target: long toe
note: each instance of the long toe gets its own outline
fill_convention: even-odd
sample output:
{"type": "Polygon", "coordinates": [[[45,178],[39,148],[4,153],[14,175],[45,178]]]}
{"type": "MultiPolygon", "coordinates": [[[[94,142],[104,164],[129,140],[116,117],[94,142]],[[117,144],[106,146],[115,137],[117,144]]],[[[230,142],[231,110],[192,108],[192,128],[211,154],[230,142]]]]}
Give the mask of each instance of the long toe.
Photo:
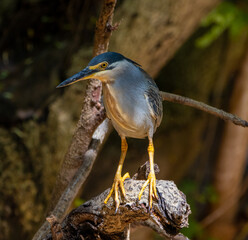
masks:
{"type": "Polygon", "coordinates": [[[114,181],[114,182],[110,191],[108,195],[104,201],[104,202],[106,205],[108,201],[114,192],[114,195],[115,205],[116,209],[115,212],[117,212],[120,205],[121,196],[120,198],[119,193],[119,188],[121,192],[124,198],[125,198],[126,195],[124,186],[124,182],[126,178],[130,178],[130,177],[129,173],[126,173],[122,178],[120,175],[116,175],[114,181]]]}
{"type": "Polygon", "coordinates": [[[156,189],[156,178],[154,173],[150,172],[148,176],[148,178],[145,183],[144,183],[138,196],[139,201],[140,200],[143,193],[145,189],[148,185],[149,183],[149,212],[152,208],[152,204],[153,198],[154,195],[154,198],[158,199],[158,197],[156,189]]]}

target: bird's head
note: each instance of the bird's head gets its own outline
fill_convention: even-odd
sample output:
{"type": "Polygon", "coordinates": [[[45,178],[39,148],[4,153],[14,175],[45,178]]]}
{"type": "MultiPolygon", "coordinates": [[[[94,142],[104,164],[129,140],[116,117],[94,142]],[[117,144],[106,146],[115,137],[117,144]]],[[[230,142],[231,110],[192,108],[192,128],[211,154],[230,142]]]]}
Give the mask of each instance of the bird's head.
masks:
{"type": "Polygon", "coordinates": [[[103,82],[103,83],[107,83],[115,80],[115,76],[121,71],[124,70],[125,61],[137,66],[139,67],[141,66],[137,63],[129,59],[118,53],[114,52],[106,52],[95,57],[90,61],[87,67],[82,70],[71,77],[67,79],[57,86],[57,88],[59,88],[67,86],[79,81],[83,80],[92,79],[97,79],[103,82]]]}

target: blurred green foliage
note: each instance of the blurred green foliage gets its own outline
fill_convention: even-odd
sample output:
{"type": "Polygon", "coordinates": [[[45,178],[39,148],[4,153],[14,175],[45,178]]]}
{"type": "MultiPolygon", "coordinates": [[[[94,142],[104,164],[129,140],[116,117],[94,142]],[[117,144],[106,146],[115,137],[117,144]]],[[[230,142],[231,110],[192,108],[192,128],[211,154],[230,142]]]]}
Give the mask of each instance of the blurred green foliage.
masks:
{"type": "Polygon", "coordinates": [[[165,238],[161,236],[157,233],[155,231],[153,234],[153,239],[156,240],[162,240],[165,238]]]}
{"type": "Polygon", "coordinates": [[[80,206],[86,202],[84,199],[80,198],[75,198],[74,203],[73,201],[73,205],[75,208],[80,206]]]}
{"type": "Polygon", "coordinates": [[[223,32],[227,30],[232,38],[233,37],[236,36],[248,27],[248,1],[242,1],[242,6],[239,6],[233,3],[228,1],[224,1],[216,8],[205,18],[202,21],[201,26],[205,28],[209,28],[209,30],[203,35],[197,39],[195,43],[197,47],[201,48],[205,48],[218,38],[223,32]]]}
{"type": "MultiPolygon", "coordinates": [[[[181,232],[185,235],[190,239],[201,239],[203,235],[206,236],[206,233],[202,227],[199,221],[199,215],[202,211],[203,210],[203,206],[207,206],[208,204],[216,202],[218,199],[218,197],[215,190],[214,190],[213,186],[209,185],[207,185],[202,189],[200,191],[198,181],[186,180],[185,179],[180,187],[180,188],[184,193],[187,197],[187,201],[190,205],[192,213],[189,217],[189,228],[184,228],[181,232]]],[[[209,237],[204,239],[213,240],[210,235],[209,237]]]]}

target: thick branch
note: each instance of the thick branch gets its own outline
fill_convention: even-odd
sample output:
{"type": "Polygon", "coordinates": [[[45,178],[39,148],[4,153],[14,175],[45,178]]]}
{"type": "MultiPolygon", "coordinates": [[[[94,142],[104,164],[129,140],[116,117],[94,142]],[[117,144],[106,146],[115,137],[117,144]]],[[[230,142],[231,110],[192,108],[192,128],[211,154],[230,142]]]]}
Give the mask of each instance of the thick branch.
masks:
{"type": "MultiPolygon", "coordinates": [[[[61,169],[57,178],[52,197],[48,211],[56,216],[57,218],[62,219],[65,215],[80,186],[83,184],[89,173],[93,165],[97,155],[97,153],[102,145],[103,141],[95,142],[95,154],[91,153],[92,155],[87,160],[87,154],[92,149],[88,147],[93,142],[92,136],[97,127],[99,126],[100,130],[96,132],[104,139],[106,139],[110,131],[109,122],[107,119],[102,125],[98,126],[105,118],[105,112],[101,103],[101,83],[97,80],[92,80],[88,83],[85,95],[84,102],[80,117],[71,143],[61,167],[61,169]]],[[[102,53],[108,50],[109,38],[110,38],[112,29],[110,27],[112,23],[113,13],[116,4],[116,0],[104,0],[103,5],[96,29],[94,45],[94,56],[102,53]]],[[[33,238],[33,240],[43,239],[48,230],[48,225],[46,221],[36,233],[33,238]]]]}
{"type": "Polygon", "coordinates": [[[94,44],[93,56],[95,56],[105,52],[108,50],[109,42],[111,34],[114,29],[112,26],[113,15],[116,3],[116,0],[105,0],[103,4],[103,7],[100,14],[99,19],[96,25],[94,44]]]}
{"type": "Polygon", "coordinates": [[[237,125],[239,125],[243,127],[248,127],[248,122],[230,113],[228,113],[222,110],[208,105],[202,102],[197,101],[189,98],[174,94],[166,92],[162,92],[162,90],[160,93],[164,101],[165,100],[171,102],[178,103],[184,105],[185,105],[201,110],[216,116],[226,121],[230,121],[237,125]]]}
{"type": "MultiPolygon", "coordinates": [[[[96,130],[93,135],[91,143],[89,147],[84,156],[84,162],[78,170],[73,178],[70,183],[64,191],[59,200],[57,204],[51,213],[51,215],[55,215],[57,219],[61,220],[64,218],[67,211],[82,185],[87,178],[91,170],[99,151],[108,137],[112,129],[112,125],[108,119],[105,119],[96,130]]],[[[39,240],[43,239],[48,234],[49,230],[49,226],[48,222],[44,222],[43,224],[34,236],[32,240],[39,240]]]]}
{"type": "MultiPolygon", "coordinates": [[[[91,141],[92,135],[99,124],[104,120],[105,116],[105,112],[100,102],[101,98],[101,88],[102,90],[101,81],[93,79],[88,83],[85,94],[83,106],[76,130],[72,139],[71,143],[61,167],[54,189],[53,193],[52,200],[49,207],[49,211],[53,210],[58,200],[66,187],[71,181],[79,167],[84,165],[84,155],[87,150],[89,145],[91,141]]],[[[108,50],[109,39],[111,35],[111,26],[114,8],[115,8],[116,0],[104,0],[102,9],[96,27],[94,47],[94,56],[102,53],[108,50]]]]}
{"type": "MultiPolygon", "coordinates": [[[[188,226],[188,215],[191,213],[190,208],[186,201],[185,195],[177,189],[176,185],[171,181],[157,180],[157,190],[159,194],[159,198],[158,201],[154,201],[153,208],[149,214],[148,209],[149,204],[148,199],[148,187],[146,190],[140,201],[137,203],[137,196],[144,182],[143,180],[127,179],[124,184],[126,191],[126,199],[121,204],[117,213],[115,213],[114,202],[113,197],[105,206],[104,201],[110,189],[109,189],[75,209],[65,218],[61,225],[53,218],[49,218],[53,235],[49,234],[46,239],[61,239],[65,240],[70,239],[83,239],[87,237],[87,239],[124,239],[124,233],[129,224],[137,224],[141,223],[152,228],[168,239],[174,239],[175,236],[187,239],[180,234],[178,235],[179,230],[188,226]]],[[[142,167],[148,173],[147,164],[142,167]]],[[[139,179],[141,178],[136,173],[135,177],[139,179]]],[[[146,174],[141,173],[141,176],[145,176],[146,174]]]]}

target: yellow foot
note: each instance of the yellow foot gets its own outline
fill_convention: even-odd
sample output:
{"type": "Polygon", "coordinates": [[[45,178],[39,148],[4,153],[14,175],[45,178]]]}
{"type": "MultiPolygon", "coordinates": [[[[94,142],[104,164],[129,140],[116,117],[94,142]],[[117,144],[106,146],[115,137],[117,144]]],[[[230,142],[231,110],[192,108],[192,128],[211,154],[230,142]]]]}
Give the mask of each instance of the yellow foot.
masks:
{"type": "Polygon", "coordinates": [[[123,176],[122,178],[120,174],[116,174],[114,181],[114,182],[110,191],[107,197],[104,201],[105,205],[107,203],[113,192],[114,190],[115,195],[116,211],[116,213],[118,209],[120,204],[119,196],[118,187],[120,188],[122,193],[125,199],[126,193],[125,195],[124,183],[125,179],[130,178],[130,176],[128,172],[123,176]]]}
{"type": "Polygon", "coordinates": [[[141,190],[138,196],[139,201],[140,200],[143,193],[145,189],[148,185],[149,183],[149,210],[152,209],[152,199],[153,195],[157,200],[158,198],[158,197],[156,189],[156,177],[154,173],[150,172],[146,181],[143,185],[141,190]]]}

